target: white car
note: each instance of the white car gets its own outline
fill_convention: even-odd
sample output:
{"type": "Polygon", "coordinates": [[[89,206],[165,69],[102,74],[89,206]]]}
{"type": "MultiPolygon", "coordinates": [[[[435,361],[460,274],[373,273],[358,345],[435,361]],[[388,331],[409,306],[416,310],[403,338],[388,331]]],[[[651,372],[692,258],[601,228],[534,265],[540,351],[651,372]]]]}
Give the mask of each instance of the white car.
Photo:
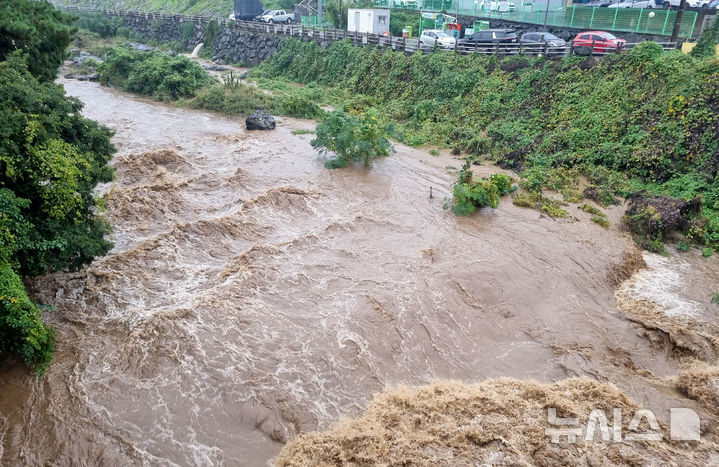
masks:
{"type": "Polygon", "coordinates": [[[434,29],[432,30],[424,30],[420,37],[421,45],[428,47],[434,47],[436,43],[440,48],[454,48],[456,43],[456,39],[450,36],[443,31],[434,29]]]}
{"type": "Polygon", "coordinates": [[[656,0],[624,0],[619,2],[608,5],[608,8],[657,8],[656,0]]]}
{"type": "MultiPolygon", "coordinates": [[[[656,8],[662,8],[660,7],[667,8],[678,9],[681,3],[681,0],[656,0],[656,8]]],[[[692,7],[700,7],[702,4],[702,0],[687,0],[687,6],[692,7]]]]}

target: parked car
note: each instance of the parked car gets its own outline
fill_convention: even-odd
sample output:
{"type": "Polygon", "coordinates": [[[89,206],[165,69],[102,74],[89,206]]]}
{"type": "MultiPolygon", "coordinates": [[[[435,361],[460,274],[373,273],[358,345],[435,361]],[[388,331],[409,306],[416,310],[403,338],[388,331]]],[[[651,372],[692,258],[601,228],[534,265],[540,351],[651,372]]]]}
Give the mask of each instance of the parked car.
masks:
{"type": "Polygon", "coordinates": [[[516,31],[511,29],[489,29],[478,31],[469,36],[466,36],[458,41],[458,45],[472,46],[479,45],[490,45],[500,43],[517,43],[518,41],[516,31]]]}
{"type": "Polygon", "coordinates": [[[263,14],[260,19],[262,21],[268,23],[292,23],[294,19],[294,15],[286,13],[285,10],[270,10],[267,14],[263,14]]]}
{"type": "Polygon", "coordinates": [[[587,31],[578,34],[574,40],[574,45],[575,53],[579,55],[588,55],[592,53],[602,53],[617,52],[623,49],[626,41],[617,37],[610,33],[603,31],[587,31]]]}
{"type": "Polygon", "coordinates": [[[263,10],[262,13],[261,13],[253,18],[254,21],[263,21],[263,17],[270,14],[271,12],[271,10],[263,10]]]}
{"type": "Polygon", "coordinates": [[[525,44],[543,45],[545,43],[551,47],[562,47],[567,45],[566,41],[552,34],[544,32],[527,32],[522,35],[520,41],[525,44]]]}
{"type": "MultiPolygon", "coordinates": [[[[655,0],[656,7],[665,8],[678,9],[681,3],[681,0],[655,0]]],[[[700,7],[702,4],[702,0],[687,0],[687,7],[700,7]]]]}
{"type": "Polygon", "coordinates": [[[611,0],[589,0],[585,1],[579,0],[573,0],[571,4],[575,6],[590,7],[607,7],[614,2],[611,0]]]}
{"type": "Polygon", "coordinates": [[[619,2],[611,4],[607,7],[612,8],[656,8],[657,6],[655,0],[624,0],[619,2]]]}
{"type": "Polygon", "coordinates": [[[443,31],[434,29],[432,30],[424,30],[420,37],[421,44],[424,46],[434,47],[436,43],[440,48],[454,48],[456,43],[456,39],[450,36],[443,31]]]}

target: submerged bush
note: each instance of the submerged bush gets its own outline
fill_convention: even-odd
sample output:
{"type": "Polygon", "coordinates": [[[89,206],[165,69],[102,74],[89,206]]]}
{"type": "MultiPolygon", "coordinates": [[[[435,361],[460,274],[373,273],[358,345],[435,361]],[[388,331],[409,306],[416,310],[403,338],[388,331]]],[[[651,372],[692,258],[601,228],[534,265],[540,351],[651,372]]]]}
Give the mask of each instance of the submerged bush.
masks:
{"type": "Polygon", "coordinates": [[[344,167],[350,162],[362,162],[365,167],[369,167],[375,158],[388,156],[394,150],[387,137],[387,128],[380,124],[374,111],[370,111],[357,118],[340,111],[335,111],[326,115],[323,121],[316,128],[316,138],[311,141],[312,146],[319,150],[320,154],[332,154],[336,157],[325,164],[328,168],[344,167]]]}
{"type": "Polygon", "coordinates": [[[502,174],[494,174],[487,178],[474,179],[471,169],[472,158],[467,158],[462,168],[458,173],[458,179],[453,188],[453,195],[451,203],[453,212],[458,216],[463,216],[468,215],[483,207],[497,208],[499,203],[500,197],[505,195],[516,189],[512,185],[513,181],[508,175],[502,174]]]}
{"type": "Polygon", "coordinates": [[[190,108],[211,110],[230,115],[242,115],[249,114],[259,109],[272,110],[276,105],[274,98],[251,86],[240,84],[237,86],[229,87],[224,85],[216,84],[199,90],[195,97],[186,102],[190,108]]]}
{"type": "Polygon", "coordinates": [[[280,106],[283,114],[294,117],[311,119],[316,118],[323,114],[322,109],[316,104],[308,98],[304,96],[294,94],[290,94],[280,98],[280,106]]]}

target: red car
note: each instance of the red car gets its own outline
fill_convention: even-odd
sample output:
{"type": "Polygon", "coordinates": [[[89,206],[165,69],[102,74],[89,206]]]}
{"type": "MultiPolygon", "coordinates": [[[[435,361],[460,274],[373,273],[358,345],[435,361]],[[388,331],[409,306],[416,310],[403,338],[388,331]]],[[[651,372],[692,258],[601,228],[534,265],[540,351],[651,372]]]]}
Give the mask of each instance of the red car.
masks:
{"type": "Polygon", "coordinates": [[[602,31],[587,31],[578,34],[573,41],[575,51],[581,55],[583,51],[587,54],[592,53],[602,53],[617,52],[623,49],[626,42],[624,39],[619,39],[610,33],[602,31]]]}

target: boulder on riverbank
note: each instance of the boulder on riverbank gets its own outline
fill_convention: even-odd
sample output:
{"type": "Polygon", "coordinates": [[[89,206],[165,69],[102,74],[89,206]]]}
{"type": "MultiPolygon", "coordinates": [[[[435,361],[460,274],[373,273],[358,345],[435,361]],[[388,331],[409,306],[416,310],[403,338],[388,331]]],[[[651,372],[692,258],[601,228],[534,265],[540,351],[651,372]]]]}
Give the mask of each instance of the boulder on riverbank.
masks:
{"type": "Polygon", "coordinates": [[[246,117],[246,128],[249,130],[271,130],[275,129],[276,124],[274,118],[269,114],[260,110],[258,110],[246,117]]]}

